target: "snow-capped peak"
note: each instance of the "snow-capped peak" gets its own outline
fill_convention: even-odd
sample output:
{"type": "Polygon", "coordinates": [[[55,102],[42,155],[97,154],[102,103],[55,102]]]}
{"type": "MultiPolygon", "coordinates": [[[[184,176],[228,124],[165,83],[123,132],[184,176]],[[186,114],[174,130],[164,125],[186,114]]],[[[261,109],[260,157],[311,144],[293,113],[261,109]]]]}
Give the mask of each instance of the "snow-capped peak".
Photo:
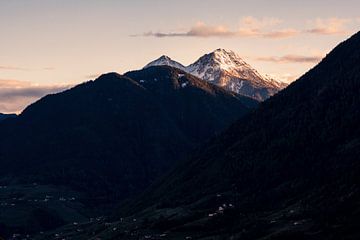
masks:
{"type": "Polygon", "coordinates": [[[230,50],[221,49],[217,49],[212,53],[214,56],[215,60],[216,60],[225,68],[229,67],[229,65],[242,65],[247,63],[236,53],[230,50]]]}
{"type": "Polygon", "coordinates": [[[183,70],[186,68],[181,64],[173,60],[169,57],[165,55],[162,55],[162,56],[146,65],[144,68],[147,68],[153,66],[169,66],[177,68],[183,70]]]}
{"type": "Polygon", "coordinates": [[[173,66],[202,79],[240,94],[260,100],[264,100],[286,86],[286,84],[275,80],[267,76],[261,74],[247,63],[236,53],[232,51],[219,48],[212,52],[204,55],[195,62],[186,67],[166,56],[163,56],[145,66],[145,68],[150,66],[163,65],[173,66]]]}
{"type": "Polygon", "coordinates": [[[248,64],[237,54],[235,52],[222,49],[218,49],[213,52],[203,56],[197,61],[189,66],[187,69],[192,74],[200,77],[210,81],[214,79],[213,74],[219,71],[225,72],[230,75],[234,77],[245,79],[257,80],[266,80],[266,78],[262,76],[254,69],[248,64]]]}

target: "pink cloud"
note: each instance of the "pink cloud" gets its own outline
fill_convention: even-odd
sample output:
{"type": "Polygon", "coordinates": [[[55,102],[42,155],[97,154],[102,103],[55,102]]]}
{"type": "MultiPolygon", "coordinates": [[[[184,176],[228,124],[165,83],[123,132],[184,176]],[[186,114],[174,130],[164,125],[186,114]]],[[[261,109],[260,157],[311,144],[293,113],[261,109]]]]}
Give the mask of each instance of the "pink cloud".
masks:
{"type": "Polygon", "coordinates": [[[272,62],[279,63],[316,63],[320,62],[323,57],[318,55],[310,56],[294,55],[291,54],[280,57],[272,57],[274,56],[268,57],[262,57],[256,58],[257,60],[262,61],[272,62]]]}
{"type": "Polygon", "coordinates": [[[327,35],[340,35],[345,34],[349,31],[345,28],[347,23],[351,22],[351,20],[349,19],[333,18],[323,19],[319,18],[314,21],[311,21],[310,24],[313,25],[311,28],[306,30],[306,32],[314,34],[327,35]]]}
{"type": "Polygon", "coordinates": [[[298,30],[292,29],[283,29],[285,30],[271,31],[273,32],[264,33],[263,36],[267,38],[286,38],[293,37],[299,34],[300,32],[298,30]]]}
{"type": "MultiPolygon", "coordinates": [[[[189,30],[185,32],[152,32],[152,31],[142,34],[142,36],[150,36],[162,38],[163,37],[216,37],[233,37],[237,35],[237,33],[228,29],[227,27],[221,25],[215,26],[206,25],[205,23],[201,22],[199,22],[189,30]]],[[[133,35],[136,36],[140,36],[138,35],[133,35]]]]}
{"type": "Polygon", "coordinates": [[[280,19],[276,18],[257,18],[250,16],[242,18],[239,23],[239,27],[237,29],[233,30],[226,26],[222,25],[208,25],[202,22],[200,22],[191,27],[187,30],[170,32],[156,32],[150,31],[142,34],[132,35],[134,37],[142,36],[163,38],[168,37],[201,37],[205,38],[212,37],[252,37],[263,38],[280,39],[294,37],[298,35],[306,33],[324,35],[339,35],[346,34],[349,32],[346,28],[349,23],[360,23],[360,18],[347,19],[337,18],[336,17],[324,19],[320,18],[313,20],[307,22],[311,26],[306,29],[280,28],[278,26],[284,22],[280,19]]]}
{"type": "Polygon", "coordinates": [[[9,70],[24,71],[28,71],[31,69],[21,67],[11,66],[0,66],[0,70],[9,70]]]}
{"type": "Polygon", "coordinates": [[[289,84],[296,80],[299,76],[298,75],[294,75],[289,73],[283,73],[279,74],[270,74],[269,76],[274,79],[276,79],[282,82],[289,84]]]}
{"type": "Polygon", "coordinates": [[[274,31],[270,31],[265,29],[265,28],[274,26],[280,24],[281,20],[273,18],[258,19],[251,17],[244,17],[240,22],[240,27],[236,30],[230,30],[227,26],[221,25],[208,25],[202,22],[199,22],[192,27],[188,31],[180,32],[155,32],[151,31],[143,34],[137,35],[131,35],[134,37],[141,36],[162,38],[167,37],[201,37],[205,38],[212,37],[249,37],[272,38],[285,38],[292,37],[298,34],[298,31],[291,29],[282,29],[274,31]]]}
{"type": "Polygon", "coordinates": [[[19,71],[28,71],[39,70],[43,70],[48,71],[55,70],[55,68],[53,67],[45,67],[38,69],[34,69],[23,67],[14,66],[4,65],[0,65],[0,70],[4,70],[19,71]]]}
{"type": "Polygon", "coordinates": [[[245,16],[247,17],[243,17],[240,21],[240,26],[241,26],[252,29],[263,29],[267,27],[273,27],[278,25],[282,23],[282,20],[281,20],[277,18],[257,18],[250,16],[245,16]]]}
{"type": "Polygon", "coordinates": [[[0,79],[0,112],[5,113],[18,113],[31,103],[48,94],[60,92],[67,89],[71,87],[71,85],[37,85],[26,81],[22,81],[9,79],[0,79]]]}

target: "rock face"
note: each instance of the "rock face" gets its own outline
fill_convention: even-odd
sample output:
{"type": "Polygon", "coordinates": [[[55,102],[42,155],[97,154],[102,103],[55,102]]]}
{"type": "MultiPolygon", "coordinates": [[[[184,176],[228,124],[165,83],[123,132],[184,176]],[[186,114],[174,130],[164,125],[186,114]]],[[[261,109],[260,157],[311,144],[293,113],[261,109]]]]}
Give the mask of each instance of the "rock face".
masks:
{"type": "Polygon", "coordinates": [[[223,49],[217,49],[215,51],[205,55],[200,58],[194,63],[186,67],[166,56],[163,56],[156,60],[148,64],[145,68],[150,66],[159,65],[167,65],[179,68],[187,72],[204,80],[212,83],[239,94],[253,98],[262,101],[268,98],[287,86],[287,84],[270,78],[271,77],[264,76],[259,73],[252,67],[248,64],[237,54],[232,51],[228,51],[223,49]]]}

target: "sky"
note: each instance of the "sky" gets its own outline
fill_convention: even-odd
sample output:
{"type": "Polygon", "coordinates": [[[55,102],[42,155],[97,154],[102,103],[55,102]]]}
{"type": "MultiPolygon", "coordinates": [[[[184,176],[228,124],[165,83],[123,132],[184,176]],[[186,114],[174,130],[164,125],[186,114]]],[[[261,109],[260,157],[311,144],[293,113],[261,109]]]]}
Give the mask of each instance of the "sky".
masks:
{"type": "Polygon", "coordinates": [[[167,0],[51,0],[0,0],[0,112],[6,113],[13,112],[19,113],[29,104],[49,93],[58,92],[77,84],[97,77],[102,73],[115,71],[121,73],[141,68],[149,62],[165,54],[187,66],[202,55],[218,48],[222,48],[235,51],[246,61],[260,72],[280,80],[290,82],[296,79],[314,66],[339,43],[360,30],[360,0],[304,0],[300,1],[280,0],[221,0],[183,1],[167,0]]]}

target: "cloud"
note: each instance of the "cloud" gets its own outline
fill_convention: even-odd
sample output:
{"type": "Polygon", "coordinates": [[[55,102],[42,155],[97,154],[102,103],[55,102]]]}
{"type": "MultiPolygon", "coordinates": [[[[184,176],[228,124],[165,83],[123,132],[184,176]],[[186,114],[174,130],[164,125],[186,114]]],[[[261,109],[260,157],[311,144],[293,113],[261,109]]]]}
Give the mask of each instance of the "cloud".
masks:
{"type": "Polygon", "coordinates": [[[4,70],[19,71],[28,71],[39,70],[43,70],[48,71],[55,70],[55,68],[53,67],[45,67],[38,69],[34,69],[22,67],[13,66],[5,65],[0,65],[0,70],[4,70]]]}
{"type": "Polygon", "coordinates": [[[319,18],[317,19],[308,23],[314,26],[313,27],[305,31],[312,34],[329,35],[340,35],[348,33],[348,30],[346,30],[346,24],[347,24],[353,20],[348,19],[334,18],[323,19],[319,18]]]}
{"type": "Polygon", "coordinates": [[[167,37],[216,37],[214,36],[221,37],[232,37],[237,35],[237,32],[232,31],[227,28],[227,27],[219,25],[220,26],[211,26],[204,24],[206,23],[199,22],[188,31],[186,32],[171,32],[167,33],[159,32],[152,32],[152,31],[145,33],[141,35],[132,35],[135,36],[151,36],[160,38],[167,37]]]}
{"type": "Polygon", "coordinates": [[[320,62],[323,57],[318,55],[314,56],[307,56],[288,54],[290,55],[287,55],[279,57],[269,56],[271,57],[262,57],[256,58],[256,60],[263,61],[279,63],[316,63],[320,62]]]}
{"type": "Polygon", "coordinates": [[[31,103],[48,94],[60,92],[71,87],[70,85],[36,85],[29,82],[16,80],[0,79],[0,112],[4,113],[8,113],[13,112],[17,113],[23,110],[27,106],[31,103]]]}
{"type": "Polygon", "coordinates": [[[51,71],[56,69],[53,67],[45,67],[41,69],[43,70],[50,71],[51,71]]]}
{"type": "Polygon", "coordinates": [[[287,29],[273,30],[268,30],[268,28],[272,28],[282,23],[283,21],[277,18],[263,18],[259,19],[249,16],[248,17],[244,17],[240,22],[240,27],[241,25],[239,32],[249,32],[248,36],[255,36],[259,37],[279,39],[282,38],[287,38],[295,36],[300,33],[299,31],[291,28],[287,29]]]}
{"type": "Polygon", "coordinates": [[[262,29],[268,27],[273,27],[283,22],[281,19],[275,18],[260,18],[260,19],[250,16],[245,16],[247,17],[243,17],[240,21],[240,26],[244,26],[248,28],[255,29],[262,29]]]}
{"type": "Polygon", "coordinates": [[[162,38],[169,37],[200,37],[204,38],[213,37],[245,37],[280,38],[286,38],[294,36],[300,33],[294,29],[284,29],[269,31],[267,28],[276,26],[282,22],[280,19],[272,18],[265,18],[259,19],[249,16],[250,17],[245,17],[240,20],[240,25],[238,29],[232,30],[226,26],[222,25],[208,25],[203,22],[198,22],[187,31],[179,32],[156,32],[150,31],[142,34],[130,35],[133,37],[137,37],[141,36],[162,38]]]}
{"type": "Polygon", "coordinates": [[[345,27],[350,24],[360,23],[360,18],[353,18],[349,19],[332,17],[333,18],[319,18],[307,21],[307,23],[310,27],[302,29],[288,28],[282,28],[278,26],[284,23],[281,19],[275,18],[257,18],[249,16],[240,19],[238,29],[230,29],[229,27],[222,25],[209,25],[203,22],[198,22],[187,30],[171,32],[157,32],[151,31],[141,34],[130,35],[133,37],[141,37],[139,36],[163,38],[170,37],[200,37],[204,38],[213,37],[253,37],[262,38],[281,39],[293,37],[302,34],[334,35],[341,35],[348,34],[349,30],[345,27]]]}
{"type": "Polygon", "coordinates": [[[282,30],[270,32],[261,32],[260,30],[247,28],[240,28],[236,31],[232,31],[227,28],[223,26],[211,26],[203,24],[198,24],[193,27],[188,31],[183,33],[177,32],[172,32],[168,33],[162,32],[154,32],[150,31],[141,35],[131,35],[134,37],[142,36],[149,37],[156,37],[160,38],[169,37],[201,37],[205,38],[210,37],[258,37],[278,39],[292,37],[298,34],[299,32],[293,29],[282,30]]]}
{"type": "Polygon", "coordinates": [[[284,73],[280,74],[269,74],[270,77],[274,79],[278,80],[285,83],[289,84],[299,78],[299,76],[298,75],[294,75],[290,73],[284,73]]]}
{"type": "Polygon", "coordinates": [[[209,26],[204,23],[200,22],[193,27],[192,27],[188,33],[187,34],[187,35],[192,36],[209,37],[213,36],[217,36],[230,37],[236,35],[236,32],[234,32],[228,29],[227,27],[219,25],[220,26],[209,26]]]}
{"type": "Polygon", "coordinates": [[[0,70],[9,70],[24,71],[28,71],[31,69],[19,67],[13,66],[0,66],[0,70]]]}
{"type": "Polygon", "coordinates": [[[283,29],[285,30],[274,31],[266,33],[263,34],[264,37],[269,38],[278,39],[282,38],[286,38],[293,37],[299,34],[300,32],[294,29],[283,29]]]}

